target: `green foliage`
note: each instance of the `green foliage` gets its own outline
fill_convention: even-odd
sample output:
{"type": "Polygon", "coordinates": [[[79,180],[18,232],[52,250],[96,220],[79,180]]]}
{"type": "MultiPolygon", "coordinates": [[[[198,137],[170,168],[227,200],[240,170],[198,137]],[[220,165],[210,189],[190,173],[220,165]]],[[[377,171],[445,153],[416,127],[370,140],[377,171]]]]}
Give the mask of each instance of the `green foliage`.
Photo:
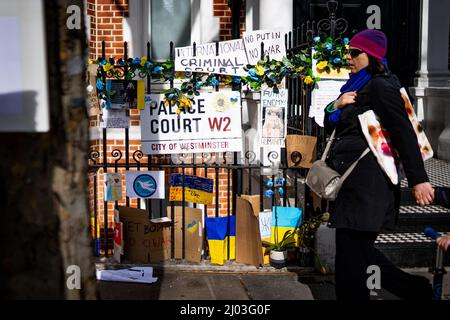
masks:
{"type": "Polygon", "coordinates": [[[150,61],[147,57],[122,59],[115,60],[114,58],[104,59],[100,58],[96,61],[89,61],[98,65],[97,80],[98,95],[100,99],[109,99],[114,93],[106,91],[106,85],[102,82],[104,77],[130,80],[138,76],[143,77],[148,76],[165,82],[177,79],[184,79],[179,89],[169,89],[164,91],[167,104],[176,105],[180,108],[190,107],[195,96],[200,95],[199,90],[204,87],[215,87],[220,85],[243,84],[255,91],[260,91],[264,83],[276,93],[285,76],[299,79],[313,90],[315,83],[321,79],[313,74],[312,65],[311,48],[315,52],[313,58],[318,61],[317,70],[329,72],[332,68],[338,70],[347,66],[348,62],[345,57],[348,52],[348,38],[334,40],[330,37],[316,36],[308,43],[308,48],[300,50],[294,53],[288,51],[288,56],[279,61],[270,59],[266,56],[254,65],[248,65],[244,68],[248,73],[244,77],[209,74],[204,74],[188,72],[175,72],[173,61],[158,62],[150,61]]]}
{"type": "Polygon", "coordinates": [[[266,246],[266,250],[268,251],[273,250],[279,251],[283,251],[290,248],[294,248],[295,246],[295,242],[294,237],[295,235],[295,231],[291,230],[287,230],[289,231],[286,231],[281,241],[275,243],[271,243],[267,241],[263,241],[263,245],[266,246]]]}

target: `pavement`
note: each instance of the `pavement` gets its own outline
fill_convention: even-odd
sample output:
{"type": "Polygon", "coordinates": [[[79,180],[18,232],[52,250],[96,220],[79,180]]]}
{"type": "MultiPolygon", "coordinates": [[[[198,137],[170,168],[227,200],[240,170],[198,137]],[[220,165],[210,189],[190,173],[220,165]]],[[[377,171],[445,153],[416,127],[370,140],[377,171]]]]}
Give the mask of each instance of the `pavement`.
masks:
{"type": "MultiPolygon", "coordinates": [[[[207,261],[200,264],[178,263],[168,263],[160,265],[153,265],[153,276],[159,278],[154,284],[142,284],[102,281],[98,281],[100,299],[105,300],[335,300],[334,275],[330,274],[324,275],[317,272],[312,268],[300,267],[292,267],[277,269],[270,267],[264,267],[260,268],[229,262],[223,266],[211,265],[207,261]]],[[[373,291],[371,295],[371,300],[400,300],[396,296],[382,289],[373,291]]],[[[96,269],[110,269],[125,268],[138,265],[120,265],[105,261],[99,261],[96,265],[96,269]]],[[[433,276],[427,268],[402,269],[409,273],[425,276],[432,282],[433,276]]],[[[450,277],[444,276],[443,291],[443,300],[450,300],[450,277]]]]}

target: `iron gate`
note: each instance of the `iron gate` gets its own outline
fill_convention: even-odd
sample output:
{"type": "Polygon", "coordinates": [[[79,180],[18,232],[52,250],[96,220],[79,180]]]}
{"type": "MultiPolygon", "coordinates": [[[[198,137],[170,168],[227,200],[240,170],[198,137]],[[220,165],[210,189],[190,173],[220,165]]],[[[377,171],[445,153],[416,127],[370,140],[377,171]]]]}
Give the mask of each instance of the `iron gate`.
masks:
{"type": "MultiPolygon", "coordinates": [[[[265,182],[269,180],[275,181],[277,175],[284,178],[283,186],[288,189],[282,196],[282,205],[287,206],[290,198],[294,200],[293,206],[298,207],[302,206],[304,210],[303,219],[315,213],[308,192],[300,192],[299,188],[305,188],[303,180],[308,170],[296,167],[291,168],[287,167],[287,156],[295,163],[299,163],[301,158],[297,152],[286,156],[286,149],[281,148],[281,153],[271,152],[266,156],[272,165],[279,158],[281,163],[278,168],[264,166],[254,151],[248,151],[241,154],[235,152],[173,155],[144,155],[142,150],[130,150],[130,133],[128,128],[115,130],[123,130],[125,138],[121,147],[117,147],[108,153],[108,129],[103,128],[101,146],[92,149],[89,155],[89,164],[90,180],[93,184],[93,193],[91,197],[91,205],[93,224],[94,252],[97,257],[103,253],[107,257],[112,251],[112,213],[107,201],[103,201],[103,210],[99,210],[99,202],[103,199],[99,195],[98,178],[101,173],[116,172],[133,169],[140,171],[163,170],[167,173],[181,173],[183,177],[187,174],[209,176],[214,175],[215,195],[214,209],[205,206],[204,215],[212,211],[214,217],[218,217],[220,212],[219,189],[220,175],[226,175],[226,216],[236,215],[236,197],[242,194],[259,194],[261,210],[266,206],[275,205],[275,198],[266,199],[264,195],[265,182]],[[255,184],[251,179],[259,176],[259,183],[255,184]],[[268,169],[273,171],[269,175],[262,173],[268,169]]],[[[324,131],[307,115],[311,101],[310,88],[298,79],[287,78],[285,85],[288,90],[288,134],[304,134],[318,137],[317,152],[319,158],[325,141],[324,131]]],[[[334,34],[336,26],[336,15],[330,12],[330,18],[318,23],[308,22],[285,35],[285,42],[288,55],[295,53],[299,49],[307,47],[313,35],[321,33],[334,34]]],[[[165,205],[170,206],[171,231],[171,258],[174,259],[174,208],[176,204],[174,201],[163,202],[163,200],[146,200],[146,208],[150,218],[155,217],[155,210],[149,209],[156,204],[159,218],[165,216],[164,209],[165,205]]],[[[183,185],[182,218],[182,258],[185,259],[185,209],[188,204],[184,199],[184,187],[183,185]]],[[[151,94],[152,84],[151,76],[146,75],[146,92],[151,94]]],[[[114,207],[120,205],[131,206],[130,199],[126,196],[125,201],[115,201],[114,207]]],[[[120,69],[123,75],[127,74],[127,66],[115,65],[114,69],[120,69]]],[[[206,236],[204,236],[204,260],[208,257],[206,236]]],[[[170,60],[174,61],[174,46],[170,42],[170,60]]],[[[128,59],[127,43],[124,42],[124,60],[128,59]]],[[[103,82],[113,74],[102,71],[103,82]]],[[[102,42],[102,58],[106,59],[105,42],[102,42]]],[[[147,60],[151,57],[150,43],[147,43],[147,60]]],[[[174,88],[174,81],[170,80],[170,88],[174,88]]],[[[141,208],[141,202],[137,201],[136,207],[141,208]]],[[[228,244],[228,260],[230,256],[228,244]]],[[[193,46],[195,55],[195,42],[193,46]]],[[[235,89],[242,91],[240,87],[235,89]]]]}

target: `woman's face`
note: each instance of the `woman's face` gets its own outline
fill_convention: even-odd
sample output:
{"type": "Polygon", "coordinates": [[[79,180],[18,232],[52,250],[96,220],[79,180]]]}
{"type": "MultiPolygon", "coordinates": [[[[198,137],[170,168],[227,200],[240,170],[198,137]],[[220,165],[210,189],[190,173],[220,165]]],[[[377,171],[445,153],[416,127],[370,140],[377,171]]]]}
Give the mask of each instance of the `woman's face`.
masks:
{"type": "Polygon", "coordinates": [[[350,53],[346,55],[347,60],[348,60],[351,73],[356,73],[369,65],[369,59],[368,55],[364,52],[356,48],[350,47],[350,53]]]}

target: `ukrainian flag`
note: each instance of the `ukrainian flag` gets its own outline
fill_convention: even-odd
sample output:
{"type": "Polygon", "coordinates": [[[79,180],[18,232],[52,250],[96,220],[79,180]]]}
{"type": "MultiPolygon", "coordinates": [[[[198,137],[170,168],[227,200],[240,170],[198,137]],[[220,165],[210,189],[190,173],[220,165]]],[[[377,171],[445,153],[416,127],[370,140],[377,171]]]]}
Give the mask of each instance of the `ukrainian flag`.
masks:
{"type": "MultiPolygon", "coordinates": [[[[274,206],[272,209],[272,215],[271,238],[271,243],[275,243],[275,233],[278,237],[278,242],[280,242],[287,231],[291,230],[294,231],[295,229],[300,227],[302,220],[302,211],[300,208],[290,207],[280,207],[274,206]],[[279,227],[276,229],[276,225],[279,227]]],[[[295,243],[296,246],[298,246],[298,235],[294,233],[294,236],[291,242],[295,243]]]]}
{"type": "Polygon", "coordinates": [[[231,260],[235,259],[235,252],[236,248],[235,239],[236,232],[235,223],[235,216],[223,217],[211,218],[207,217],[205,221],[207,237],[208,241],[211,260],[211,263],[216,264],[223,265],[225,259],[227,259],[228,241],[230,245],[230,255],[229,259],[231,260]],[[228,224],[229,226],[229,232],[227,236],[228,224]]]}

